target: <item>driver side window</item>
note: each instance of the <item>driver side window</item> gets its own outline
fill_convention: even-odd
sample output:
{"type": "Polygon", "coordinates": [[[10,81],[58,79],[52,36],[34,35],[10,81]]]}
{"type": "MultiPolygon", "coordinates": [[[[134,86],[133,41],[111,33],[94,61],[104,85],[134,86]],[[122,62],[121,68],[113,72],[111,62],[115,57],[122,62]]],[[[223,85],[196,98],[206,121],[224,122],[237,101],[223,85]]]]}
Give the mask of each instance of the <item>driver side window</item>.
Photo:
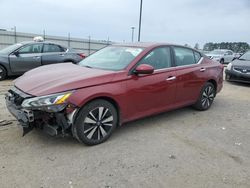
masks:
{"type": "Polygon", "coordinates": [[[18,51],[20,54],[37,53],[41,53],[42,48],[42,44],[33,44],[31,45],[27,45],[22,48],[18,51]]]}
{"type": "Polygon", "coordinates": [[[147,64],[152,66],[155,70],[160,69],[168,68],[171,67],[171,54],[170,47],[161,47],[153,50],[148,54],[140,61],[138,65],[143,64],[147,64]]]}

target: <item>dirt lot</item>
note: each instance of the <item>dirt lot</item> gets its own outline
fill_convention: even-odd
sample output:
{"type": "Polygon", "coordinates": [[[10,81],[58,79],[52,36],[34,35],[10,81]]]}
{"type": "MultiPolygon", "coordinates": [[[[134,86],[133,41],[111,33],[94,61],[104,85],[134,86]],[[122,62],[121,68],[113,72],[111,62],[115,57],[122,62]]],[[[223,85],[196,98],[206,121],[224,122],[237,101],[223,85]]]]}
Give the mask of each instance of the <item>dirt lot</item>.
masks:
{"type": "MultiPolygon", "coordinates": [[[[186,108],[166,113],[127,124],[119,128],[107,142],[97,146],[89,147],[80,144],[72,138],[53,138],[35,130],[23,138],[15,120],[7,126],[0,126],[0,187],[5,188],[11,187],[39,188],[58,187],[62,188],[91,187],[127,187],[131,188],[136,187],[214,187],[250,187],[250,85],[225,83],[223,90],[217,97],[211,109],[205,112],[199,112],[190,108],[186,108]]],[[[0,120],[14,120],[6,110],[4,102],[4,94],[11,85],[11,80],[0,82],[0,120]]]]}

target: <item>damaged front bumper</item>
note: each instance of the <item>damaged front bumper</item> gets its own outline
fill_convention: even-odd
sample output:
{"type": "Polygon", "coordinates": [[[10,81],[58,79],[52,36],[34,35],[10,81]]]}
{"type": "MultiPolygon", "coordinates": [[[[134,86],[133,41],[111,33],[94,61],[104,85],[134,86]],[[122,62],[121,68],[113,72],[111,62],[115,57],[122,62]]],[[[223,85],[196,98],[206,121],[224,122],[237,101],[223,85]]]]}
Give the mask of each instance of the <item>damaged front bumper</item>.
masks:
{"type": "Polygon", "coordinates": [[[6,103],[7,108],[9,111],[18,121],[23,130],[23,136],[29,132],[34,128],[38,128],[43,130],[46,133],[52,136],[65,135],[71,134],[71,127],[73,123],[74,117],[75,113],[76,115],[77,109],[71,107],[70,111],[65,109],[63,111],[52,113],[54,112],[47,112],[38,110],[28,109],[24,109],[21,105],[24,99],[31,98],[32,96],[26,94],[16,88],[12,88],[14,89],[9,90],[8,95],[7,93],[5,97],[6,103]]]}

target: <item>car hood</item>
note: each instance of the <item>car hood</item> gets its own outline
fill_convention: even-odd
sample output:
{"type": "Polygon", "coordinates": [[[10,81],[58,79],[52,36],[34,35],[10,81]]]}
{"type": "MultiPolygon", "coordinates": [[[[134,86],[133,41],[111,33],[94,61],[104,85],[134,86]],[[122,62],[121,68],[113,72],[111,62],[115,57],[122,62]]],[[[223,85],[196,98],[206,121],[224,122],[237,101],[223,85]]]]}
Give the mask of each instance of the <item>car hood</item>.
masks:
{"type": "Polygon", "coordinates": [[[248,60],[242,60],[236,59],[238,60],[233,60],[235,61],[231,62],[233,66],[246,67],[250,67],[250,61],[248,60]]]}
{"type": "Polygon", "coordinates": [[[58,64],[43,66],[32,70],[27,72],[22,76],[15,80],[14,85],[19,89],[28,94],[35,96],[40,96],[72,90],[106,83],[112,81],[113,77],[114,77],[115,73],[114,71],[110,71],[83,67],[69,63],[65,63],[61,64],[58,64]]]}
{"type": "Polygon", "coordinates": [[[207,54],[207,56],[212,57],[222,57],[224,55],[212,54],[207,54]]]}

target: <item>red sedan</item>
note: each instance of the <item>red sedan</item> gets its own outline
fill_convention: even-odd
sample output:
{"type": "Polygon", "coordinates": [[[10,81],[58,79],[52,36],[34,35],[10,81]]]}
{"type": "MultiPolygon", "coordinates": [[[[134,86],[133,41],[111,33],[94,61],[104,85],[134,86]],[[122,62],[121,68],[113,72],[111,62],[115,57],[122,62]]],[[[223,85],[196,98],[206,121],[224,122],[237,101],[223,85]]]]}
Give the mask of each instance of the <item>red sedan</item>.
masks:
{"type": "Polygon", "coordinates": [[[222,89],[223,81],[223,66],[220,64],[211,60],[199,52],[193,49],[177,45],[165,44],[157,44],[135,43],[133,44],[120,44],[109,46],[97,52],[83,60],[77,65],[71,64],[67,64],[49,65],[29,71],[15,81],[15,85],[6,95],[6,103],[9,110],[18,120],[22,126],[25,134],[35,127],[43,130],[53,136],[70,134],[80,141],[88,145],[93,145],[101,143],[108,139],[117,126],[132,120],[182,107],[191,105],[200,110],[208,110],[212,104],[217,93],[222,89]]]}

